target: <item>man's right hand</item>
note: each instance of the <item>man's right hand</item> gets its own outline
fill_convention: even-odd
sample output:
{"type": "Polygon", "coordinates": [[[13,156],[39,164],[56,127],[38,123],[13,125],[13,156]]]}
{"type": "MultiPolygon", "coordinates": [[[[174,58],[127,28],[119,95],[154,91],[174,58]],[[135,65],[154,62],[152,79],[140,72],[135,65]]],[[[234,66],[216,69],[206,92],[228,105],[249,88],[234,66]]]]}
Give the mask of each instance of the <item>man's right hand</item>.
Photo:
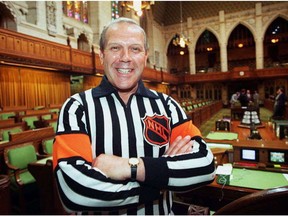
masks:
{"type": "Polygon", "coordinates": [[[175,142],[171,143],[169,147],[164,154],[164,156],[170,156],[187,153],[191,152],[193,147],[193,140],[191,140],[191,136],[188,135],[183,138],[181,137],[183,136],[179,136],[173,141],[175,142]]]}

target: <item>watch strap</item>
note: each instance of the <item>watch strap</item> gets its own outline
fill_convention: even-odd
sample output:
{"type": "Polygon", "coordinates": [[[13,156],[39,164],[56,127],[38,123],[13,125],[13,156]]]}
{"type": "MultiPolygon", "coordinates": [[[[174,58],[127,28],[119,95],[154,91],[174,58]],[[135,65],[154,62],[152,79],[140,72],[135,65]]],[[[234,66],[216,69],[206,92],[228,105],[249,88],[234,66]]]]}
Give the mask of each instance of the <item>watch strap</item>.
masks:
{"type": "Polygon", "coordinates": [[[137,165],[131,165],[131,179],[132,181],[136,181],[137,173],[137,165]]]}

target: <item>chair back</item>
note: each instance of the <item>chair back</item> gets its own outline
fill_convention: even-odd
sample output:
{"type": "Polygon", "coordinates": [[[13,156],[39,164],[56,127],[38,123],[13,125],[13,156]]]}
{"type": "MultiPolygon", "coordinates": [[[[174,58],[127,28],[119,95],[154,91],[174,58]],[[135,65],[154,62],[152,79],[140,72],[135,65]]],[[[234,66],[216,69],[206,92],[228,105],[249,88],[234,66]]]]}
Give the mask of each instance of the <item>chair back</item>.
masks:
{"type": "Polygon", "coordinates": [[[48,120],[52,119],[52,114],[43,114],[45,115],[41,115],[41,119],[44,120],[48,120]]]}
{"type": "Polygon", "coordinates": [[[43,152],[46,154],[52,155],[53,149],[54,137],[52,138],[50,138],[42,140],[42,144],[43,152]]]}
{"type": "Polygon", "coordinates": [[[53,122],[49,122],[49,126],[53,127],[54,132],[56,133],[57,131],[57,121],[51,121],[53,122]]]}
{"type": "Polygon", "coordinates": [[[36,128],[34,124],[34,122],[39,120],[39,117],[37,116],[27,116],[25,117],[24,118],[23,116],[22,121],[25,121],[26,122],[28,127],[30,128],[28,129],[34,129],[36,128]]]}
{"type": "Polygon", "coordinates": [[[288,186],[283,186],[285,187],[280,187],[276,188],[268,189],[246,195],[226,205],[215,212],[215,215],[273,215],[280,215],[288,213],[288,186]]]}
{"type": "Polygon", "coordinates": [[[1,133],[2,137],[2,141],[9,141],[9,134],[11,134],[18,133],[23,131],[22,127],[14,127],[12,128],[2,129],[0,133],[1,133]]]}
{"type": "Polygon", "coordinates": [[[31,143],[26,143],[28,144],[23,144],[5,148],[4,153],[5,160],[6,164],[11,165],[20,169],[26,169],[29,163],[36,162],[37,160],[37,154],[34,145],[31,143]]]}
{"type": "Polygon", "coordinates": [[[11,117],[15,117],[16,115],[16,113],[14,112],[2,112],[4,113],[0,113],[0,119],[3,120],[9,119],[11,117]]]}
{"type": "Polygon", "coordinates": [[[217,131],[220,130],[226,131],[230,131],[230,122],[225,120],[218,120],[217,122],[216,120],[215,127],[217,131]]]}

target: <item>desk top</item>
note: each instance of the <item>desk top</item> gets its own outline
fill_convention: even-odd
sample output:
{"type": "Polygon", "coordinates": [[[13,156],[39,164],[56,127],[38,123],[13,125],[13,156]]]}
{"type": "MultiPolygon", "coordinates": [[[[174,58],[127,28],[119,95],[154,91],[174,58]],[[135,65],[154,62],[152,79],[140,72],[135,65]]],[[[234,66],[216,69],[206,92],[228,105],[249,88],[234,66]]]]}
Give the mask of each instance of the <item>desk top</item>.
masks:
{"type": "Polygon", "coordinates": [[[228,132],[212,131],[206,136],[207,139],[216,140],[236,140],[238,137],[238,133],[228,132]]]}
{"type": "Polygon", "coordinates": [[[232,175],[230,178],[230,181],[229,186],[233,186],[240,187],[256,189],[266,189],[284,186],[288,186],[288,174],[273,172],[266,171],[256,170],[241,168],[233,168],[232,175]]]}

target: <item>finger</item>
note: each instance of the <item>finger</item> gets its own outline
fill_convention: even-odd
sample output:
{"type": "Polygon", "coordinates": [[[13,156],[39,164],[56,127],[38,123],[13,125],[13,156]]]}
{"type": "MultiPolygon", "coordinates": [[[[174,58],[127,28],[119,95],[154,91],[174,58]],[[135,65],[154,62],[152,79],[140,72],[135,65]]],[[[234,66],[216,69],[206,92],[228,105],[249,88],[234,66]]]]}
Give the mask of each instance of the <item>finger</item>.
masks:
{"type": "Polygon", "coordinates": [[[186,142],[183,146],[179,147],[176,152],[173,153],[175,154],[181,154],[185,153],[190,152],[192,151],[193,141],[189,140],[191,141],[186,142]]]}
{"type": "Polygon", "coordinates": [[[182,139],[176,141],[176,139],[174,144],[173,142],[173,146],[169,150],[168,155],[173,155],[177,154],[184,153],[188,147],[189,146],[185,146],[190,144],[187,144],[190,142],[191,138],[189,135],[187,136],[186,136],[182,139]]]}
{"type": "Polygon", "coordinates": [[[170,155],[173,150],[173,149],[182,138],[182,136],[178,136],[178,138],[177,136],[173,143],[170,144],[168,149],[165,151],[165,155],[170,155]]]}

